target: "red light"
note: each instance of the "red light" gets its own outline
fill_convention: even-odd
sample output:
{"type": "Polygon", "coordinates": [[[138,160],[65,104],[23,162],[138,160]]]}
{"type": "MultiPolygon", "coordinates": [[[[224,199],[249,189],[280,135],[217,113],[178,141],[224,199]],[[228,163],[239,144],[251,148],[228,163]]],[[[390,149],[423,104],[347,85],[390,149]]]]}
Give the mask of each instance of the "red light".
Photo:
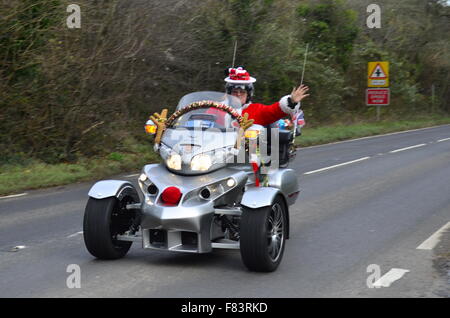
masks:
{"type": "Polygon", "coordinates": [[[167,187],[163,192],[161,196],[162,201],[167,204],[170,205],[174,205],[174,206],[178,205],[182,195],[181,191],[176,187],[167,187]]]}

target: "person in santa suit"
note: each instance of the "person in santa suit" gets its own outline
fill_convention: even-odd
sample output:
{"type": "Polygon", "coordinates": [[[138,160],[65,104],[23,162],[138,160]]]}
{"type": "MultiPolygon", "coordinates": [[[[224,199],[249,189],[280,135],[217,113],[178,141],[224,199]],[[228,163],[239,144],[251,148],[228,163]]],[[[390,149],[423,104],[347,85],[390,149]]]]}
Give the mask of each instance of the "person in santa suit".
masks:
{"type": "Polygon", "coordinates": [[[296,88],[294,87],[290,95],[283,96],[279,101],[271,105],[266,105],[252,102],[252,98],[254,93],[254,84],[257,80],[250,76],[249,72],[241,67],[236,68],[230,68],[226,71],[227,73],[225,89],[228,94],[235,96],[240,99],[243,106],[242,109],[242,116],[248,113],[249,119],[254,119],[254,124],[265,126],[269,125],[289,115],[291,116],[297,112],[300,107],[300,103],[305,97],[309,96],[308,92],[309,88],[305,85],[301,85],[296,88]]]}

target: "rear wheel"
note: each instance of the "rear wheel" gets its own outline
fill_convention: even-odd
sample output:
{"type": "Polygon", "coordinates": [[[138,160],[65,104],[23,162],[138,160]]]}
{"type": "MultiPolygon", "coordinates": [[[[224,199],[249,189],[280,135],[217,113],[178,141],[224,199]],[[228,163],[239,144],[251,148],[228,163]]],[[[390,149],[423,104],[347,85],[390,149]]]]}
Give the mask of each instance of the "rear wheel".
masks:
{"type": "Polygon", "coordinates": [[[276,270],[281,261],[284,251],[287,232],[287,208],[282,198],[277,196],[271,206],[255,209],[243,208],[241,221],[240,246],[241,256],[244,263],[249,270],[261,272],[270,272],[276,270]]]}
{"type": "Polygon", "coordinates": [[[115,259],[122,258],[127,253],[133,242],[118,241],[116,236],[124,233],[129,230],[133,222],[135,216],[134,212],[126,209],[126,204],[135,203],[131,197],[125,197],[119,201],[115,196],[103,199],[99,199],[89,198],[85,211],[83,226],[83,234],[86,247],[92,255],[100,259],[115,259]]]}

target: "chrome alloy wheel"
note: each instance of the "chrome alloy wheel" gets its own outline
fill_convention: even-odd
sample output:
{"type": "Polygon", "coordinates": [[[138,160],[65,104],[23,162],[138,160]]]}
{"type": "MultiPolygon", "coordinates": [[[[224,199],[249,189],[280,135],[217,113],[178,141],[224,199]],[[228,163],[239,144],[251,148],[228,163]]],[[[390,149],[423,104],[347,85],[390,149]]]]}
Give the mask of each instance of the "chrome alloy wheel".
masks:
{"type": "Polygon", "coordinates": [[[283,212],[282,208],[279,203],[275,203],[272,207],[268,220],[267,227],[267,235],[268,249],[269,255],[272,261],[276,262],[280,256],[283,247],[284,241],[284,219],[283,212]]]}

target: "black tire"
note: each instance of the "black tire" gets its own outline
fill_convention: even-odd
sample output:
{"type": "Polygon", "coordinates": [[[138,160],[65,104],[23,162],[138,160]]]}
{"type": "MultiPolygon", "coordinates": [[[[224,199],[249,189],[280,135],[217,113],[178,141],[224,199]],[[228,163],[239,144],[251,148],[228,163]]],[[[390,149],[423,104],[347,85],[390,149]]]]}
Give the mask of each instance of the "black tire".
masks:
{"type": "Polygon", "coordinates": [[[284,144],[282,145],[280,145],[279,158],[279,167],[282,168],[287,168],[289,164],[289,150],[288,145],[284,144]]]}
{"type": "Polygon", "coordinates": [[[106,260],[119,259],[126,255],[133,242],[119,241],[115,240],[115,236],[124,232],[128,229],[132,221],[132,211],[124,211],[124,205],[132,201],[129,197],[125,198],[121,201],[114,197],[99,199],[89,198],[84,214],[83,231],[84,241],[87,249],[90,253],[97,258],[106,260]]]}
{"type": "Polygon", "coordinates": [[[287,237],[287,208],[281,196],[277,196],[271,206],[255,209],[251,209],[244,207],[241,219],[240,232],[240,245],[241,257],[245,265],[250,271],[265,272],[271,272],[276,270],[282,259],[285,246],[285,241],[287,237]],[[278,250],[273,249],[276,240],[279,240],[278,250]],[[278,223],[278,229],[272,227],[278,223]]]}

